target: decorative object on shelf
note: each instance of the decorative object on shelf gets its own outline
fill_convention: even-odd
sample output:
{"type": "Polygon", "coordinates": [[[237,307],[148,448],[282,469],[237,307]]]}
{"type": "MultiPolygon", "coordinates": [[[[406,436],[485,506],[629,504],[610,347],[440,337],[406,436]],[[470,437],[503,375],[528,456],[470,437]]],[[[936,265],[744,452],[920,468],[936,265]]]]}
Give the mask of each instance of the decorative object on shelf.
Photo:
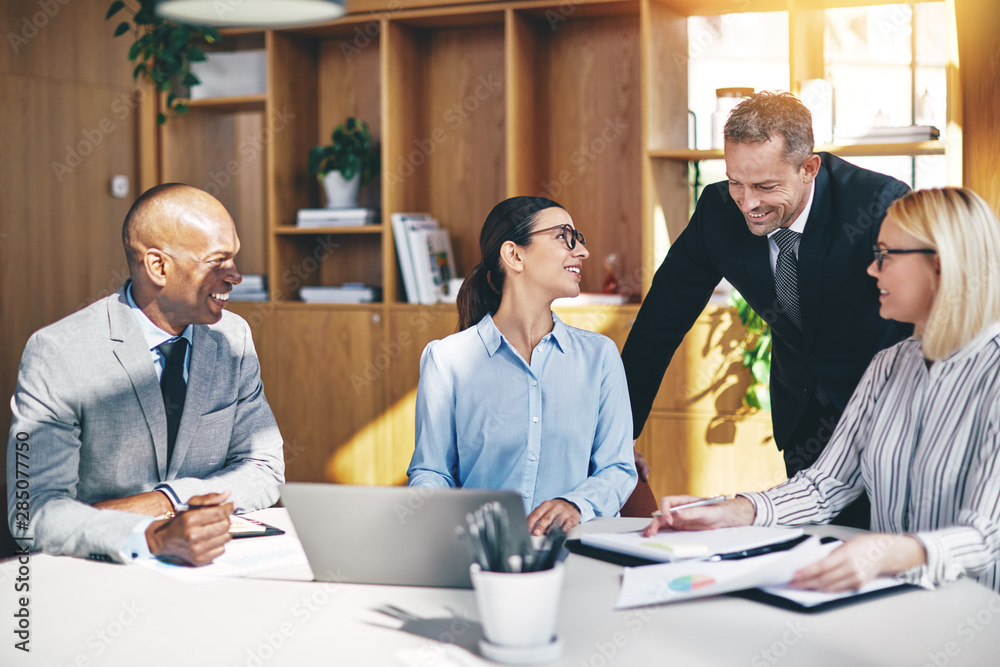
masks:
{"type": "Polygon", "coordinates": [[[338,125],[332,132],[330,145],[317,145],[308,152],[308,172],[316,175],[324,186],[327,198],[326,208],[356,207],[359,187],[371,181],[378,173],[380,166],[380,155],[374,145],[371,133],[366,123],[350,116],[344,124],[338,125]]]}
{"type": "Polygon", "coordinates": [[[618,286],[618,279],[616,275],[615,267],[617,262],[617,254],[611,253],[605,257],[603,265],[606,273],[602,286],[602,293],[607,294],[616,294],[618,286]]]}
{"type": "Polygon", "coordinates": [[[292,27],[332,21],[344,14],[344,0],[283,0],[279,2],[272,0],[156,0],[157,11],[161,16],[177,21],[221,27],[292,27]]]}
{"type": "Polygon", "coordinates": [[[728,300],[730,306],[735,307],[745,330],[744,336],[738,347],[742,354],[742,364],[750,370],[751,382],[744,396],[744,405],[753,410],[762,410],[770,412],[770,396],[769,385],[771,361],[771,334],[769,326],[749,305],[737,291],[733,289],[728,300]]]}
{"type": "Polygon", "coordinates": [[[716,149],[724,149],[724,143],[723,133],[724,126],[732,109],[740,103],[743,98],[754,94],[754,88],[738,87],[720,88],[716,90],[717,101],[716,110],[712,115],[712,141],[711,148],[716,149]]]}
{"type": "Polygon", "coordinates": [[[157,122],[163,125],[168,119],[167,113],[172,112],[180,115],[189,109],[172,89],[197,86],[200,82],[199,78],[190,71],[191,63],[200,62],[207,59],[202,45],[215,43],[220,39],[216,29],[174,22],[156,15],[156,0],[138,0],[139,8],[134,11],[121,0],[114,0],[108,9],[105,20],[109,20],[123,9],[133,12],[132,19],[120,22],[113,33],[116,37],[132,31],[135,41],[128,51],[128,59],[136,64],[133,73],[134,80],[145,75],[159,91],[168,91],[165,112],[158,113],[157,122]]]}
{"type": "Polygon", "coordinates": [[[344,208],[300,209],[297,214],[296,226],[303,228],[332,227],[351,227],[378,224],[380,220],[379,210],[374,208],[352,207],[344,208]]]}

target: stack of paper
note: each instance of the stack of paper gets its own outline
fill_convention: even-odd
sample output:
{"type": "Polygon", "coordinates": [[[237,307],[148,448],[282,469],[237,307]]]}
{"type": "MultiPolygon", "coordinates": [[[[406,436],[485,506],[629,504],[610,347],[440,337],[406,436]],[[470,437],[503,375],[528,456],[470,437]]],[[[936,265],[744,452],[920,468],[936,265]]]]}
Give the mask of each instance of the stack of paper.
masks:
{"type": "Polygon", "coordinates": [[[312,209],[300,209],[297,214],[296,226],[311,228],[318,227],[352,227],[378,223],[380,218],[378,209],[358,207],[360,208],[334,208],[312,209]]]}
{"type": "Polygon", "coordinates": [[[232,301],[268,301],[267,281],[266,276],[259,274],[243,274],[241,283],[238,285],[234,285],[230,295],[232,301]]]}
{"type": "Polygon", "coordinates": [[[300,299],[305,302],[316,303],[349,304],[374,302],[381,299],[381,288],[376,286],[367,286],[361,283],[345,283],[340,286],[305,286],[299,289],[300,299]]]}
{"type": "Polygon", "coordinates": [[[941,134],[936,127],[914,125],[901,127],[861,127],[839,126],[834,127],[834,143],[842,145],[857,144],[914,142],[937,140],[941,134]]]}
{"type": "Polygon", "coordinates": [[[394,213],[392,217],[393,232],[408,303],[432,304],[447,301],[446,291],[450,280],[455,277],[454,260],[450,237],[447,230],[439,228],[438,222],[427,213],[394,213]]]}

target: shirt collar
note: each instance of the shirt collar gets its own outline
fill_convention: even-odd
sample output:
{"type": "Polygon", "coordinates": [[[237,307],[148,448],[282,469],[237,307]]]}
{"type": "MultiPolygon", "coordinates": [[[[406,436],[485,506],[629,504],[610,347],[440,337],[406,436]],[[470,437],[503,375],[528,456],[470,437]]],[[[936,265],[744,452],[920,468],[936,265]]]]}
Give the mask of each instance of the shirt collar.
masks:
{"type": "MultiPolygon", "coordinates": [[[[499,348],[504,339],[502,334],[493,322],[491,314],[487,313],[477,325],[477,331],[488,353],[492,357],[499,348]]],[[[553,311],[552,315],[553,323],[553,330],[542,339],[551,337],[555,343],[556,348],[563,352],[568,339],[568,328],[553,311]]]]}
{"type": "MultiPolygon", "coordinates": [[[[804,233],[805,227],[813,204],[815,193],[815,178],[810,184],[810,190],[808,199],[805,208],[787,228],[792,231],[796,232],[800,235],[804,233]]],[[[775,230],[767,235],[769,240],[777,230],[775,230]]]]}
{"type": "Polygon", "coordinates": [[[192,336],[192,325],[187,325],[179,336],[170,333],[163,330],[153,323],[149,318],[137,305],[132,296],[132,284],[130,281],[126,291],[127,300],[141,332],[148,345],[150,350],[154,350],[162,343],[182,337],[187,339],[189,346],[193,343],[192,336]]]}

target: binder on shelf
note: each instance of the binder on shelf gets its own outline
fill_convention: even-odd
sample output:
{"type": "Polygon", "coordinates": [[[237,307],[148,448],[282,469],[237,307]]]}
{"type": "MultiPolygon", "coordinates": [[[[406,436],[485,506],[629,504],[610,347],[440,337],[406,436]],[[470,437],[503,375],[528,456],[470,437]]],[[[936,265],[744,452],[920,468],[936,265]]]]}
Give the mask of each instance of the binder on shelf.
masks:
{"type": "Polygon", "coordinates": [[[359,207],[353,208],[327,209],[299,209],[296,218],[296,225],[303,228],[320,227],[342,227],[361,226],[378,223],[380,218],[378,209],[359,207]]]}
{"type": "Polygon", "coordinates": [[[438,224],[428,213],[392,213],[391,220],[401,273],[408,303],[422,303],[418,290],[411,245],[411,234],[417,231],[437,228],[438,224]]]}

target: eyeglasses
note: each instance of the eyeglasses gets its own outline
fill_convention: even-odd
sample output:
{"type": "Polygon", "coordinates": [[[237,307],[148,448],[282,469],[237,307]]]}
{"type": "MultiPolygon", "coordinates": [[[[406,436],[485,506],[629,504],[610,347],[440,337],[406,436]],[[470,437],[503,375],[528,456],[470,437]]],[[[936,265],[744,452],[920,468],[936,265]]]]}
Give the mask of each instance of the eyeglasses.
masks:
{"type": "Polygon", "coordinates": [[[926,248],[914,249],[897,249],[881,248],[876,245],[873,246],[874,258],[878,270],[882,271],[883,262],[887,255],[894,254],[936,254],[935,250],[926,248]]]}
{"type": "Polygon", "coordinates": [[[578,242],[583,245],[587,245],[583,234],[573,227],[567,224],[561,225],[534,231],[527,235],[530,236],[556,230],[562,230],[562,238],[569,250],[573,250],[578,242]]]}

